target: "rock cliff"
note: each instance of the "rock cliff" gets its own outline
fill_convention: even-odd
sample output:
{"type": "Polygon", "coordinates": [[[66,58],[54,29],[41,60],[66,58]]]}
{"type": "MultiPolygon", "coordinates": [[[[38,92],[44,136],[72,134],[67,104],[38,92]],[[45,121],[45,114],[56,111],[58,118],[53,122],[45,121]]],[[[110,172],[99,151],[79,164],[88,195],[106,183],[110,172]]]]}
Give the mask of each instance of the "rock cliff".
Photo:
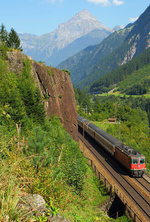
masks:
{"type": "Polygon", "coordinates": [[[9,67],[11,71],[17,74],[19,74],[22,70],[23,66],[23,62],[26,58],[31,60],[31,68],[32,74],[37,85],[40,89],[43,99],[43,101],[45,108],[46,115],[49,116],[55,115],[59,116],[64,126],[74,139],[77,140],[77,114],[75,108],[75,100],[74,93],[69,73],[52,67],[45,66],[44,64],[38,63],[37,63],[26,56],[20,52],[16,51],[12,51],[7,54],[8,58],[9,67]]]}

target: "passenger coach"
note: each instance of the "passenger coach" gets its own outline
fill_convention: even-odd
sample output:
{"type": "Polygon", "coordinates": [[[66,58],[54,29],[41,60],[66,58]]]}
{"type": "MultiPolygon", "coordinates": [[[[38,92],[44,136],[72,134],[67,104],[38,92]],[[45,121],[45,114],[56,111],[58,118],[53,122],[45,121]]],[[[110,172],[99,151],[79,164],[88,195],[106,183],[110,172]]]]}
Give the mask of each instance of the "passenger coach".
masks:
{"type": "Polygon", "coordinates": [[[127,146],[117,139],[107,133],[90,122],[84,118],[80,116],[78,116],[78,123],[79,131],[81,131],[83,136],[85,135],[85,132],[89,135],[97,142],[108,152],[113,156],[115,160],[119,162],[129,173],[132,176],[137,177],[141,177],[146,169],[145,158],[145,157],[131,147],[127,146]]]}

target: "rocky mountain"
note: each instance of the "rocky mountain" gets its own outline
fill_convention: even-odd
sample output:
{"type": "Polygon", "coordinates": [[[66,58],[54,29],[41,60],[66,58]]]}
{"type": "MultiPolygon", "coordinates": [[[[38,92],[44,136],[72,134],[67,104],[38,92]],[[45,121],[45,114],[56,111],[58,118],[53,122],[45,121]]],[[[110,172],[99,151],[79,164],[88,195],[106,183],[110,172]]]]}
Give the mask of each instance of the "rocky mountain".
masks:
{"type": "Polygon", "coordinates": [[[22,46],[25,53],[30,56],[34,59],[38,61],[45,61],[49,65],[57,65],[63,60],[77,52],[90,45],[98,43],[108,36],[113,30],[106,27],[93,16],[85,9],[77,14],[72,18],[68,21],[59,25],[57,29],[50,33],[44,35],[38,36],[27,34],[19,34],[20,38],[22,42],[22,46]]]}
{"type": "Polygon", "coordinates": [[[112,29],[115,31],[117,31],[124,28],[123,26],[118,26],[120,25],[116,26],[112,29]]]}
{"type": "Polygon", "coordinates": [[[73,81],[76,86],[82,88],[91,85],[94,81],[98,80],[101,76],[113,70],[117,67],[126,63],[136,56],[142,53],[146,48],[150,47],[150,5],[145,11],[139,18],[135,23],[127,25],[125,28],[113,33],[96,46],[92,47],[89,47],[70,58],[59,65],[59,67],[69,69],[71,72],[73,81]]]}
{"type": "Polygon", "coordinates": [[[134,26],[130,33],[128,35],[125,41],[128,45],[129,47],[127,51],[126,51],[123,59],[122,64],[126,63],[126,62],[131,60],[134,56],[136,56],[140,54],[146,49],[150,47],[150,5],[139,18],[134,24],[134,26]]]}

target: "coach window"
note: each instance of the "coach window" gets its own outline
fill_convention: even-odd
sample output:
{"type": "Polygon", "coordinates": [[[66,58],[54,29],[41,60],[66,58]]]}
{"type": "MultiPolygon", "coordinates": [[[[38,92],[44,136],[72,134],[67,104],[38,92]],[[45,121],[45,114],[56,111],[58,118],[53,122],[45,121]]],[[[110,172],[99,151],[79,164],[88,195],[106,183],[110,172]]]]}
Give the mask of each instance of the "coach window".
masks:
{"type": "Polygon", "coordinates": [[[144,158],[143,160],[142,158],[140,161],[140,164],[144,164],[145,162],[144,158]]]}
{"type": "Polygon", "coordinates": [[[138,159],[132,159],[132,164],[138,164],[138,159]]]}

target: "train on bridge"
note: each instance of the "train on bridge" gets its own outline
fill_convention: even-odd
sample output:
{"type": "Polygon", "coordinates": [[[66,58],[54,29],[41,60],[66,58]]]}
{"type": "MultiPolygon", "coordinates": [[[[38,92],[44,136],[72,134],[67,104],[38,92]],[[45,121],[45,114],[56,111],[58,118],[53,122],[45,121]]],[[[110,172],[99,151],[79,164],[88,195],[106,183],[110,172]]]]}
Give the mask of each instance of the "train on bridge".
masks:
{"type": "Polygon", "coordinates": [[[142,177],[143,174],[146,169],[145,158],[145,157],[131,147],[127,146],[117,139],[107,133],[84,118],[80,116],[78,116],[78,127],[80,132],[81,132],[83,137],[85,137],[85,134],[89,136],[97,142],[101,147],[112,155],[114,159],[122,165],[128,172],[131,176],[136,177],[142,177]]]}

